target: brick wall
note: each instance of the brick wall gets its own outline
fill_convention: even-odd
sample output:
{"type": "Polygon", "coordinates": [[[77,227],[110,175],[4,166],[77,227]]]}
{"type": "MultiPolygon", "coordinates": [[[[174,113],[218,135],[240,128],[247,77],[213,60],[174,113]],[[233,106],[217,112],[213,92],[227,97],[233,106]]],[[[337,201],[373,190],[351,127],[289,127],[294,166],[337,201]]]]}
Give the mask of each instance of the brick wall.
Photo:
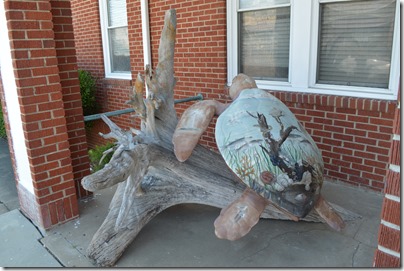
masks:
{"type": "MultiPolygon", "coordinates": [[[[4,2],[8,24],[12,58],[18,97],[20,106],[23,129],[34,190],[34,194],[17,184],[21,208],[33,221],[41,227],[46,229],[54,225],[78,217],[78,209],[69,139],[67,131],[67,120],[70,116],[66,115],[63,91],[67,90],[67,83],[62,87],[57,53],[61,55],[64,44],[59,46],[59,50],[55,49],[56,40],[50,1],[14,1],[10,0],[4,2]]],[[[64,72],[69,69],[61,66],[64,72]]],[[[57,10],[55,5],[53,12],[57,10]]]]}
{"type": "Polygon", "coordinates": [[[396,102],[324,95],[275,92],[273,94],[285,103],[296,115],[303,125],[312,136],[321,150],[325,164],[325,175],[333,179],[347,182],[354,185],[366,187],[378,191],[382,191],[384,187],[384,180],[388,167],[389,153],[394,113],[396,102]]]}
{"type": "MultiPolygon", "coordinates": [[[[382,192],[388,167],[390,142],[396,102],[356,98],[298,93],[274,92],[274,94],[289,106],[313,137],[322,151],[325,163],[325,174],[330,178],[382,192]]],[[[227,89],[226,1],[186,0],[149,0],[150,31],[152,52],[152,66],[156,67],[158,59],[157,51],[166,10],[174,7],[177,12],[177,40],[175,52],[175,75],[178,79],[174,97],[178,99],[196,95],[201,92],[205,99],[214,99],[224,102],[230,102],[227,89]]],[[[123,103],[127,100],[131,82],[122,80],[105,80],[103,67],[98,5],[96,0],[82,2],[73,0],[75,24],[81,27],[77,28],[76,39],[79,67],[91,69],[99,78],[98,93],[105,111],[127,108],[123,103]],[[89,32],[92,39],[87,38],[89,32]]],[[[131,56],[132,76],[144,71],[141,26],[140,5],[139,1],[127,0],[129,39],[131,56]]],[[[217,150],[214,139],[215,118],[207,130],[203,135],[200,142],[213,150],[217,150]]],[[[123,128],[134,122],[127,115],[114,118],[123,128]]],[[[192,102],[175,105],[179,116],[192,102]]],[[[103,142],[99,136],[90,136],[91,145],[103,142]]],[[[106,129],[100,122],[93,131],[106,129]]]]}
{"type": "MultiPolygon", "coordinates": [[[[96,98],[100,108],[100,112],[106,112],[129,108],[125,103],[129,98],[129,93],[131,90],[131,80],[126,80],[106,79],[104,67],[102,45],[100,22],[99,5],[98,0],[89,0],[85,1],[79,0],[70,1],[72,6],[73,22],[78,68],[89,71],[97,80],[97,89],[96,98]]],[[[104,124],[102,120],[93,121],[93,127],[87,130],[87,140],[89,149],[106,142],[103,138],[98,135],[98,132],[109,133],[108,127],[104,124]]],[[[131,126],[136,126],[136,121],[128,114],[110,118],[117,124],[123,128],[131,126]]],[[[140,20],[140,3],[136,4],[134,0],[132,5],[139,5],[139,10],[133,13],[137,13],[140,20]]],[[[133,15],[127,20],[132,20],[137,16],[133,15]]],[[[141,24],[133,24],[138,26],[141,33],[141,24]]],[[[137,60],[131,64],[136,66],[137,60]]],[[[132,3],[128,3],[128,9],[132,3]]],[[[137,41],[141,43],[141,38],[137,41]]],[[[134,40],[138,39],[132,36],[134,40]]],[[[139,66],[143,68],[143,64],[139,66]]],[[[141,55],[143,53],[137,52],[141,55]]]]}
{"type": "Polygon", "coordinates": [[[400,147],[401,141],[400,136],[401,124],[401,116],[400,107],[395,108],[395,115],[392,134],[393,134],[389,159],[389,168],[387,171],[385,189],[385,196],[383,201],[381,219],[381,224],[379,229],[378,244],[378,249],[376,250],[374,264],[375,267],[401,267],[401,260],[400,256],[401,252],[401,222],[400,218],[401,214],[401,200],[400,163],[401,159],[400,154],[400,147]]]}

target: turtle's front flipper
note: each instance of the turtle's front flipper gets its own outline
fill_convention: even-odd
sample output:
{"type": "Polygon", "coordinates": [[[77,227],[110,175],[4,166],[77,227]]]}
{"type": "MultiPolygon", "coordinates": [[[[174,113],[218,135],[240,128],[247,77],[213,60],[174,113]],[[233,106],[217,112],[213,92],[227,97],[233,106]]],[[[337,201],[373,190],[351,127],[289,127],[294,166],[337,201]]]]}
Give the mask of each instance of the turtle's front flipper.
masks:
{"type": "Polygon", "coordinates": [[[345,227],[345,223],[341,217],[339,215],[329,204],[321,195],[320,196],[317,202],[314,207],[314,208],[320,216],[321,217],[325,220],[328,225],[335,230],[339,231],[341,230],[345,227]]]}
{"type": "Polygon", "coordinates": [[[268,203],[265,199],[252,190],[247,188],[242,195],[227,207],[223,208],[219,216],[214,223],[215,229],[215,233],[218,238],[232,240],[230,241],[236,240],[246,235],[259,220],[261,213],[264,211],[265,207],[268,203]]]}
{"type": "Polygon", "coordinates": [[[176,129],[173,135],[174,152],[178,160],[182,162],[188,159],[199,140],[201,136],[204,132],[208,126],[211,120],[214,115],[218,115],[223,112],[227,105],[213,100],[205,100],[197,103],[188,108],[183,114],[177,125],[176,129]]]}

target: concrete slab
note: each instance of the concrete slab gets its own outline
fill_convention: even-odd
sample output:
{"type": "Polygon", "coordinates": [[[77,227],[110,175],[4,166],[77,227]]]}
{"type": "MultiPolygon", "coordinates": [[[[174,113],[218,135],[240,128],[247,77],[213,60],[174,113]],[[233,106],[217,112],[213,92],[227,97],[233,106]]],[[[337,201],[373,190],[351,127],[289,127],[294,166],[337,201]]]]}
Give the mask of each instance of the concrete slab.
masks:
{"type": "Polygon", "coordinates": [[[19,204],[16,186],[14,174],[12,167],[7,140],[3,138],[0,138],[0,198],[0,203],[4,205],[4,206],[8,211],[13,210],[19,208],[19,204]]]}
{"type": "Polygon", "coordinates": [[[60,234],[56,233],[47,237],[40,240],[40,241],[48,250],[52,252],[52,255],[58,259],[63,266],[72,267],[93,267],[93,266],[84,255],[80,252],[76,246],[69,242],[69,240],[64,237],[60,234]]]}
{"type": "Polygon", "coordinates": [[[38,240],[42,238],[42,236],[32,223],[17,210],[13,210],[4,214],[0,215],[0,242],[1,246],[0,253],[0,266],[5,267],[60,267],[61,265],[49,252],[46,248],[42,246],[38,240]]]}
{"type": "MultiPolygon", "coordinates": [[[[326,225],[319,223],[297,222],[261,219],[248,235],[236,241],[218,240],[214,234],[213,222],[221,210],[212,207],[192,204],[174,206],[164,211],[145,226],[117,263],[115,267],[371,267],[377,245],[377,234],[380,221],[380,214],[383,198],[381,194],[363,190],[342,184],[324,182],[323,194],[328,200],[337,204],[362,216],[363,218],[348,222],[346,228],[341,232],[335,232],[326,225]]],[[[108,211],[108,207],[115,190],[114,187],[97,192],[92,199],[88,199],[80,203],[81,217],[76,220],[57,227],[47,233],[42,241],[65,267],[84,267],[91,266],[91,262],[85,257],[87,247],[92,237],[105,218],[108,211]]]]}
{"type": "Polygon", "coordinates": [[[98,192],[94,193],[92,197],[80,200],[79,206],[80,210],[80,217],[77,219],[58,226],[48,231],[46,235],[41,241],[59,260],[65,267],[93,267],[91,261],[86,258],[86,249],[97,229],[101,225],[107,214],[109,204],[114,194],[116,187],[111,187],[98,192]]]}

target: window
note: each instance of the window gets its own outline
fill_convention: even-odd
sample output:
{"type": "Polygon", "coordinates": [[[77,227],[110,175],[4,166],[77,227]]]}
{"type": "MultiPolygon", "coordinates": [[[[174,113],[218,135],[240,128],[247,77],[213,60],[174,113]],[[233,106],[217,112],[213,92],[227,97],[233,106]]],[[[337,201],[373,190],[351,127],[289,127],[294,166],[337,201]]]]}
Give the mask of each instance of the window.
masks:
{"type": "Polygon", "coordinates": [[[130,66],[129,44],[128,37],[127,17],[126,6],[126,0],[99,0],[100,6],[101,29],[103,44],[104,62],[106,78],[131,79],[130,66]]]}
{"type": "MultiPolygon", "coordinates": [[[[288,81],[289,54],[290,32],[290,6],[275,6],[258,4],[259,1],[240,1],[240,11],[238,14],[238,20],[240,37],[239,38],[239,71],[249,75],[257,79],[267,80],[288,81]]],[[[289,5],[288,1],[282,1],[289,5]]]]}
{"type": "Polygon", "coordinates": [[[336,0],[227,0],[228,38],[228,79],[229,83],[236,74],[242,72],[255,78],[259,87],[266,89],[286,91],[295,91],[336,95],[396,100],[399,83],[400,68],[399,33],[399,0],[364,0],[360,1],[336,0]]]}

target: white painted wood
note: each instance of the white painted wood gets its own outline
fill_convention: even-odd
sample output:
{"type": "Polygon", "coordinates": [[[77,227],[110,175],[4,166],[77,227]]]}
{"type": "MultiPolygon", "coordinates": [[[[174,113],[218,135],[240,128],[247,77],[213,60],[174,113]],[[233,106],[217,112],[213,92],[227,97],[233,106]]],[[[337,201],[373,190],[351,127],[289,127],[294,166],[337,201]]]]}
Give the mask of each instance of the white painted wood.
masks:
{"type": "Polygon", "coordinates": [[[0,64],[5,101],[7,105],[8,116],[15,160],[16,164],[16,169],[18,177],[18,183],[26,188],[30,193],[34,194],[33,180],[32,180],[30,167],[22,123],[21,116],[21,112],[19,100],[17,93],[16,78],[15,80],[14,69],[12,63],[12,58],[6,17],[4,6],[4,2],[0,2],[0,64]]]}

